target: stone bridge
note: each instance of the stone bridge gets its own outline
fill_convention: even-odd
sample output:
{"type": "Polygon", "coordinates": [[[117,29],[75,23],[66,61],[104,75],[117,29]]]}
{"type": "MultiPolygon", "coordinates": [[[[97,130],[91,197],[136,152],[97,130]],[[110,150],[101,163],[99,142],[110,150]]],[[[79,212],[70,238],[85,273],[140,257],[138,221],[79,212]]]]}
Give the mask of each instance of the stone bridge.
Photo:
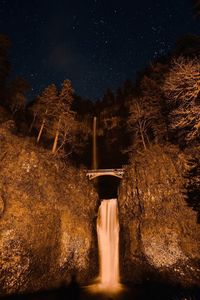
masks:
{"type": "Polygon", "coordinates": [[[124,174],[124,169],[122,168],[118,168],[116,169],[99,169],[91,170],[87,170],[86,176],[91,180],[100,176],[114,176],[120,178],[122,178],[124,174]]]}

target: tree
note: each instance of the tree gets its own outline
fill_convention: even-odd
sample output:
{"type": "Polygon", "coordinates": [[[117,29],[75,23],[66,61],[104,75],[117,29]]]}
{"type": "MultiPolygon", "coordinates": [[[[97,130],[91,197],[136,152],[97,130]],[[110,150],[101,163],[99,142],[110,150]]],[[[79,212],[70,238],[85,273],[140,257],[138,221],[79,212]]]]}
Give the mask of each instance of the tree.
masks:
{"type": "Polygon", "coordinates": [[[146,150],[148,145],[150,144],[150,136],[154,131],[156,125],[157,117],[156,119],[157,113],[157,108],[156,110],[154,106],[148,105],[148,99],[144,97],[139,97],[141,98],[133,99],[133,100],[129,110],[130,113],[128,121],[129,127],[131,131],[134,131],[135,135],[135,143],[138,144],[142,143],[144,150],[146,150]]]}
{"type": "Polygon", "coordinates": [[[194,8],[196,12],[195,16],[196,15],[197,18],[200,14],[200,0],[193,0],[193,2],[194,8]]]}
{"type": "Polygon", "coordinates": [[[143,77],[141,77],[137,87],[137,96],[130,98],[129,121],[130,130],[134,132],[136,144],[142,144],[144,149],[147,149],[148,145],[152,143],[162,142],[167,135],[167,123],[166,118],[164,114],[166,115],[165,103],[163,97],[163,92],[161,88],[161,83],[164,79],[164,75],[163,75],[166,71],[166,66],[159,63],[150,66],[147,74],[143,74],[143,77]]]}
{"type": "Polygon", "coordinates": [[[181,56],[194,59],[195,57],[200,55],[200,36],[193,34],[186,34],[177,40],[176,43],[175,49],[172,52],[173,56],[177,58],[181,56]]]}
{"type": "Polygon", "coordinates": [[[10,93],[9,100],[9,104],[11,111],[13,114],[14,115],[17,111],[22,110],[24,110],[26,103],[26,98],[25,93],[29,91],[30,87],[27,81],[20,77],[17,78],[11,82],[9,90],[9,95],[10,93]]]}
{"type": "Polygon", "coordinates": [[[102,102],[103,106],[113,106],[111,105],[115,104],[115,96],[112,91],[111,89],[107,89],[104,95],[103,94],[102,102]]]}
{"type": "Polygon", "coordinates": [[[5,95],[6,86],[8,77],[10,72],[10,63],[8,57],[8,52],[11,46],[10,40],[4,35],[0,34],[0,100],[4,105],[3,99],[5,95]]]}
{"type": "Polygon", "coordinates": [[[31,109],[33,116],[33,122],[32,121],[31,128],[37,117],[36,127],[40,130],[39,131],[37,138],[37,142],[39,142],[43,131],[46,127],[46,129],[50,126],[51,118],[53,117],[54,109],[58,100],[57,90],[56,85],[52,84],[45,88],[41,95],[37,97],[36,101],[31,108],[31,109]]]}
{"type": "Polygon", "coordinates": [[[51,134],[54,135],[54,141],[52,149],[52,153],[54,154],[64,146],[67,141],[69,143],[72,142],[74,136],[73,132],[77,131],[76,130],[75,114],[71,109],[73,98],[73,91],[71,83],[72,82],[68,80],[64,80],[61,90],[58,97],[58,100],[52,108],[52,120],[51,125],[49,128],[51,134]],[[58,142],[60,142],[59,148],[58,146],[58,142]]]}
{"type": "Polygon", "coordinates": [[[180,57],[172,61],[172,67],[167,76],[163,88],[170,104],[172,104],[173,110],[171,114],[171,128],[175,129],[180,129],[184,131],[187,141],[196,140],[194,139],[199,138],[200,126],[200,63],[198,58],[192,59],[180,57]]]}

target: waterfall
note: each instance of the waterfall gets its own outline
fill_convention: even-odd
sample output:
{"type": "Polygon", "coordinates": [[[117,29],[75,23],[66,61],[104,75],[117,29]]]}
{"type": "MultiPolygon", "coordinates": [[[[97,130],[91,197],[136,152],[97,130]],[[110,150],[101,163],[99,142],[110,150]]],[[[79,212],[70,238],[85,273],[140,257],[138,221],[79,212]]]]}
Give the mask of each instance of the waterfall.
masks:
{"type": "Polygon", "coordinates": [[[99,263],[99,275],[97,279],[95,284],[88,286],[88,290],[93,293],[101,292],[111,294],[120,292],[126,288],[120,283],[119,268],[119,231],[118,210],[118,206],[117,199],[108,199],[106,200],[102,200],[99,209],[97,221],[97,235],[98,241],[99,263]]]}
{"type": "Polygon", "coordinates": [[[119,284],[119,229],[118,214],[118,210],[117,199],[110,199],[108,200],[103,200],[100,206],[97,221],[97,235],[98,239],[99,261],[99,280],[101,288],[110,289],[118,289],[120,285],[119,284]]]}
{"type": "Polygon", "coordinates": [[[93,152],[92,163],[92,167],[93,169],[97,169],[97,144],[96,140],[97,136],[96,138],[97,124],[97,119],[95,116],[93,119],[93,152]]]}

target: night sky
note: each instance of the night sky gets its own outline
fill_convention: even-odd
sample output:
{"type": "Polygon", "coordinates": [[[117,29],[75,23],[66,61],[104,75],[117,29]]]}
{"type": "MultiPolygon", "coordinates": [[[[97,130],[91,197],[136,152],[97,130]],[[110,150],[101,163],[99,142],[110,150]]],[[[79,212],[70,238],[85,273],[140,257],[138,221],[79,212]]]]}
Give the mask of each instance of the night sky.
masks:
{"type": "Polygon", "coordinates": [[[51,82],[59,86],[63,80],[67,78],[71,80],[76,93],[84,97],[95,99],[100,98],[108,86],[115,90],[127,78],[134,79],[136,72],[144,67],[156,57],[164,54],[174,47],[177,38],[187,33],[200,34],[200,22],[193,18],[193,8],[190,0],[149,0],[144,1],[124,0],[120,1],[115,0],[8,0],[0,0],[0,31],[10,37],[13,45],[11,53],[12,69],[13,75],[20,75],[27,79],[32,87],[32,95],[36,95],[51,82]]]}

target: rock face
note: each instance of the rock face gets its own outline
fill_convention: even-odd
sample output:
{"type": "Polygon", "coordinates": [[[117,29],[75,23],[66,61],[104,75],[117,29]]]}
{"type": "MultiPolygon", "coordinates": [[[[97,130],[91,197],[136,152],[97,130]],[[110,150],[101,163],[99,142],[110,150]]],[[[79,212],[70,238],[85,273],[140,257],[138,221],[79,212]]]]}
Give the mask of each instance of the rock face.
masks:
{"type": "Polygon", "coordinates": [[[12,293],[36,290],[55,286],[64,281],[69,281],[72,274],[76,274],[78,282],[84,282],[93,277],[96,270],[95,264],[97,260],[94,256],[97,252],[93,235],[94,231],[94,217],[97,211],[97,196],[92,187],[87,180],[84,172],[78,171],[71,166],[63,163],[58,159],[52,157],[49,152],[34,145],[33,141],[26,138],[19,137],[11,133],[13,126],[12,122],[6,122],[0,129],[0,144],[1,148],[0,159],[0,212],[1,216],[0,223],[0,287],[1,295],[12,293]]]}
{"type": "Polygon", "coordinates": [[[172,283],[188,286],[198,285],[200,281],[200,269],[198,265],[200,257],[200,227],[197,223],[197,215],[191,208],[187,206],[185,191],[183,188],[183,179],[181,175],[182,171],[179,162],[179,157],[174,155],[173,152],[155,146],[144,155],[139,155],[135,157],[127,171],[120,188],[119,196],[119,200],[121,231],[121,268],[122,280],[136,282],[142,280],[147,280],[152,278],[156,280],[166,280],[172,283]]]}

